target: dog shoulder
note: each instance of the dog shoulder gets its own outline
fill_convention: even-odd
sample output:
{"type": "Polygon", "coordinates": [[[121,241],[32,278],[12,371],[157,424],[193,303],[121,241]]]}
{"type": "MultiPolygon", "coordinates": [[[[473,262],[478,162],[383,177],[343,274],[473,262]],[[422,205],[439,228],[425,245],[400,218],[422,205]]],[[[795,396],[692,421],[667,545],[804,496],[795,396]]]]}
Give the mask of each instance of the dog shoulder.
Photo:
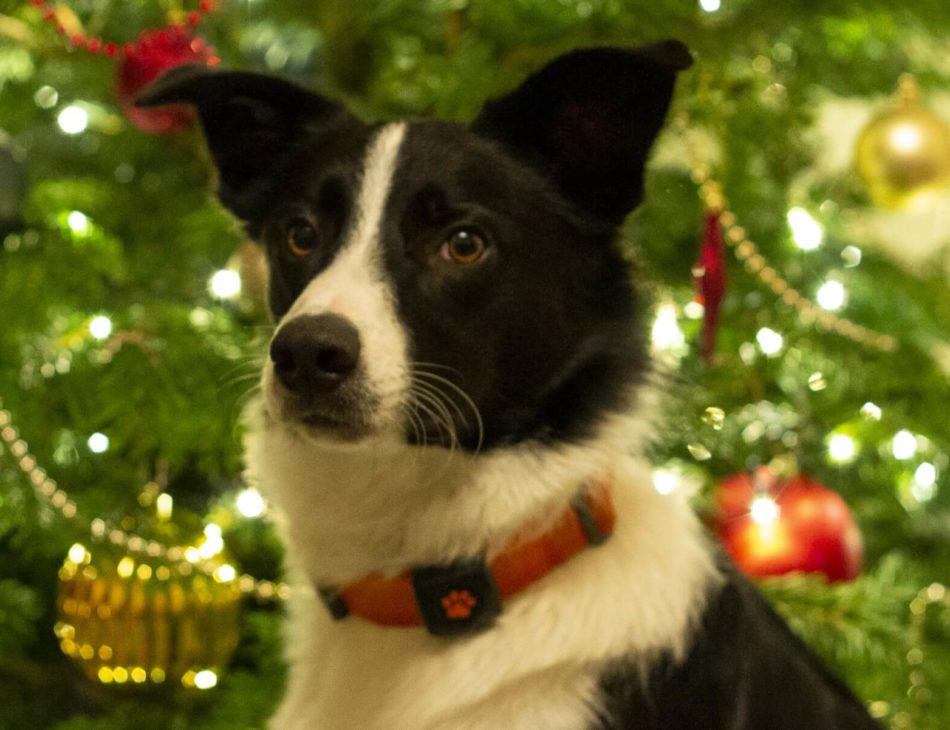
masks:
{"type": "Polygon", "coordinates": [[[685,730],[697,727],[697,718],[702,718],[702,728],[768,728],[772,730],[807,728],[818,730],[858,730],[879,728],[858,699],[784,623],[758,592],[726,559],[720,560],[725,581],[716,595],[711,597],[689,653],[681,664],[666,657],[645,671],[631,659],[614,662],[600,678],[600,714],[597,727],[607,729],[632,727],[643,728],[685,730]]]}

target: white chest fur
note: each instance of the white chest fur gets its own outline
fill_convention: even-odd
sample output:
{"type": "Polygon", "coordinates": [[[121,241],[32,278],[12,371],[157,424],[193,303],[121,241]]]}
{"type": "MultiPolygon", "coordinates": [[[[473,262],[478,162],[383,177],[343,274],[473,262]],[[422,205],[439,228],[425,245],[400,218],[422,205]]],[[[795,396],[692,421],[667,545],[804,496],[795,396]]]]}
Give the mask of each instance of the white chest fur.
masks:
{"type": "Polygon", "coordinates": [[[249,442],[249,463],[284,515],[289,568],[303,587],[295,593],[286,640],[290,671],[286,696],[272,723],[272,728],[582,728],[593,718],[598,670],[612,659],[630,655],[646,663],[660,651],[682,654],[716,572],[697,521],[681,497],[658,495],[646,470],[623,455],[610,435],[622,432],[616,423],[588,445],[548,449],[522,447],[509,453],[475,457],[439,455],[440,469],[427,454],[393,464],[394,452],[378,446],[373,452],[307,449],[289,433],[273,428],[255,432],[249,442]],[[501,544],[526,522],[557,511],[585,479],[609,471],[615,478],[616,532],[604,545],[586,550],[507,602],[497,624],[488,631],[462,639],[436,639],[419,628],[381,628],[354,616],[334,623],[310,588],[315,582],[343,582],[373,571],[400,572],[411,564],[447,562],[501,544]]]}

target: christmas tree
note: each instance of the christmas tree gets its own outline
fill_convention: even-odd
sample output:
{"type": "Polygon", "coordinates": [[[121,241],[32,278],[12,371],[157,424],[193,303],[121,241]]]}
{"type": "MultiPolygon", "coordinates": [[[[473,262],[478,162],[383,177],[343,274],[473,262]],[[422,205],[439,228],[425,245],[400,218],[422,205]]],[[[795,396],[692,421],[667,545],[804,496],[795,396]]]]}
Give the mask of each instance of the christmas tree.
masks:
{"type": "Polygon", "coordinates": [[[574,47],[680,38],[695,52],[696,66],[682,76],[668,126],[650,165],[647,200],[627,221],[624,239],[655,299],[654,347],[667,392],[663,422],[650,447],[658,490],[694,490],[696,507],[790,623],[852,686],[886,727],[928,729],[950,725],[950,435],[947,417],[950,333],[950,73],[944,48],[950,17],[935,0],[785,3],[756,0],[574,0],[315,2],[21,2],[0,0],[0,484],[0,726],[78,728],[259,727],[281,694],[281,548],[256,485],[242,482],[239,414],[253,387],[268,335],[260,256],[210,194],[210,165],[189,115],[134,111],[128,101],[159,70],[186,61],[279,73],[340,99],[370,121],[411,115],[464,120],[551,57],[574,47]]]}

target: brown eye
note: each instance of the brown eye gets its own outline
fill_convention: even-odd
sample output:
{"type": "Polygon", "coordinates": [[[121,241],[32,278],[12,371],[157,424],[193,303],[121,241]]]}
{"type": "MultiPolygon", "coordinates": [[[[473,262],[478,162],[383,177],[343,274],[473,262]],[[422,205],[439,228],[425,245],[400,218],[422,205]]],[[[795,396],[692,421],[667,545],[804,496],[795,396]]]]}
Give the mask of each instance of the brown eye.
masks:
{"type": "Polygon", "coordinates": [[[479,260],[485,252],[486,245],[482,237],[473,231],[464,228],[453,233],[442,246],[440,253],[443,259],[461,264],[472,264],[479,260]]]}
{"type": "Polygon", "coordinates": [[[294,222],[289,226],[287,236],[288,247],[293,254],[298,257],[303,257],[312,252],[317,245],[318,241],[317,233],[313,225],[305,220],[301,219],[294,222]]]}

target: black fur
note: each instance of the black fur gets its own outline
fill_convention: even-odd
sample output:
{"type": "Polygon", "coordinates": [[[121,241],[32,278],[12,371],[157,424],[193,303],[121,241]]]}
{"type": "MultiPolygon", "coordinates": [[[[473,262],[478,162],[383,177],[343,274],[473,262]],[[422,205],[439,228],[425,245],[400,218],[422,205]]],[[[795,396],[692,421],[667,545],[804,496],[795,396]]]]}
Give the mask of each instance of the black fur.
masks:
{"type": "Polygon", "coordinates": [[[711,599],[687,659],[678,665],[665,658],[653,663],[646,677],[632,662],[615,664],[600,680],[603,713],[595,727],[605,730],[730,730],[871,730],[880,728],[853,693],[821,663],[729,561],[721,558],[721,568],[727,582],[719,594],[711,599]]]}
{"type": "MultiPolygon", "coordinates": [[[[620,222],[643,198],[644,165],[669,106],[676,73],[692,63],[687,50],[675,40],[635,49],[594,49],[574,52],[552,62],[507,96],[489,103],[471,125],[430,122],[411,123],[402,144],[379,235],[385,275],[391,283],[414,366],[450,380],[474,400],[485,424],[480,434],[472,418],[459,424],[462,447],[490,449],[530,439],[561,442],[587,437],[607,412],[629,410],[631,394],[648,369],[644,310],[616,241],[620,222]],[[488,247],[475,265],[458,266],[440,256],[442,245],[462,228],[482,238],[488,247]]],[[[333,262],[352,227],[366,149],[376,130],[354,118],[338,104],[277,79],[246,73],[189,68],[169,74],[143,96],[142,104],[190,103],[197,107],[219,174],[219,198],[267,249],[271,269],[270,304],[279,321],[310,281],[333,262]],[[288,251],[288,234],[302,221],[313,228],[316,244],[306,256],[288,251]]],[[[685,664],[661,657],[643,678],[636,663],[617,663],[600,679],[603,707],[599,728],[799,730],[876,728],[858,701],[788,629],[746,581],[726,564],[727,584],[711,601],[685,664]]],[[[468,408],[454,388],[429,381],[462,414],[468,408]]],[[[406,438],[441,443],[443,436],[433,422],[406,438]]],[[[279,375],[287,382],[298,380],[289,360],[279,375]]]]}
{"type": "MultiPolygon", "coordinates": [[[[607,412],[631,409],[630,395],[649,367],[642,313],[646,310],[633,287],[631,273],[616,244],[618,224],[641,201],[645,160],[669,106],[676,72],[692,63],[686,49],[675,40],[635,49],[593,49],[577,51],[555,60],[508,95],[489,103],[471,125],[428,122],[411,124],[401,150],[380,237],[402,320],[411,335],[412,361],[452,381],[474,401],[483,420],[481,428],[456,388],[428,380],[460,415],[458,437],[464,449],[488,449],[527,440],[566,441],[587,437],[607,412]],[[438,260],[440,244],[461,227],[475,231],[488,243],[488,253],[476,267],[457,267],[438,260]]],[[[274,317],[280,319],[313,276],[331,264],[350,226],[366,146],[374,131],[333,102],[283,81],[242,72],[222,72],[190,67],[166,75],[138,101],[143,105],[191,102],[197,107],[219,174],[219,198],[267,248],[271,267],[270,300],[274,317]],[[321,242],[314,254],[301,261],[286,250],[287,230],[302,219],[317,226],[321,242]]],[[[431,419],[424,419],[422,434],[407,433],[407,437],[441,444],[446,437],[431,419]]]]}

